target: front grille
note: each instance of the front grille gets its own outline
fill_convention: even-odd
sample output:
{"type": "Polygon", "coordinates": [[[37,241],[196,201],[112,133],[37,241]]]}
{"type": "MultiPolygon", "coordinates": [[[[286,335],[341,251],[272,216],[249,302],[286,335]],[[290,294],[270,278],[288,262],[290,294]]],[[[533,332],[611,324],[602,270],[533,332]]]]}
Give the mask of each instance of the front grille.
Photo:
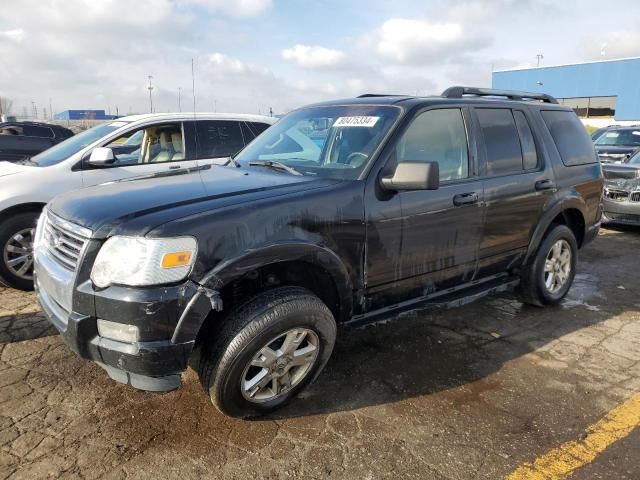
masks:
{"type": "Polygon", "coordinates": [[[618,213],[605,212],[606,217],[611,220],[618,221],[640,223],[640,215],[626,214],[616,214],[618,213]]]}
{"type": "Polygon", "coordinates": [[[632,192],[630,196],[630,201],[633,202],[640,202],[640,191],[635,191],[637,192],[632,192]]]}
{"type": "Polygon", "coordinates": [[[64,267],[70,270],[75,271],[85,246],[91,234],[87,230],[60,219],[49,213],[45,217],[43,237],[43,243],[54,259],[64,267]]]}
{"type": "Polygon", "coordinates": [[[617,201],[621,202],[626,200],[628,198],[629,194],[628,192],[621,190],[609,189],[605,189],[605,197],[610,200],[617,201]]]}

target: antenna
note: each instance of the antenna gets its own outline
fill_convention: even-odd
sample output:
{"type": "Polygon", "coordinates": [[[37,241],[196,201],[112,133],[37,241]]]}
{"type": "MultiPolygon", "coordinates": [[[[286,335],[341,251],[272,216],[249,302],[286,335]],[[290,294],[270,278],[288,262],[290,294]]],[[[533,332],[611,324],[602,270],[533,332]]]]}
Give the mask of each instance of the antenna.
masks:
{"type": "Polygon", "coordinates": [[[152,91],[154,87],[153,86],[151,81],[153,77],[150,75],[148,75],[149,83],[148,87],[147,88],[149,91],[150,111],[150,113],[153,113],[153,106],[152,91]]]}

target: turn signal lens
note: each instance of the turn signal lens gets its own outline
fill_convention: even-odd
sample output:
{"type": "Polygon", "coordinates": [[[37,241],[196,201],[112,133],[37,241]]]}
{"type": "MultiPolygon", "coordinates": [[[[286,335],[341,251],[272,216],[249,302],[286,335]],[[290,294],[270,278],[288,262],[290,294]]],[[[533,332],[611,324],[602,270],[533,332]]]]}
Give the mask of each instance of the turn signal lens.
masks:
{"type": "Polygon", "coordinates": [[[176,252],[168,253],[163,256],[161,264],[162,268],[173,268],[187,266],[191,264],[192,252],[190,251],[182,251],[180,252],[176,252]]]}

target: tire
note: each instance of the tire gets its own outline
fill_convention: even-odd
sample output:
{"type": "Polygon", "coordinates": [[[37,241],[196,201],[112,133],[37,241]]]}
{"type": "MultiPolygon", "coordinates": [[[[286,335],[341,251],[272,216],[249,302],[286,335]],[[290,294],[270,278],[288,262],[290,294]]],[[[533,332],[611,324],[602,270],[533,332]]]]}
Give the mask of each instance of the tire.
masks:
{"type": "Polygon", "coordinates": [[[308,290],[297,287],[282,287],[259,294],[233,311],[224,321],[222,327],[206,339],[197,362],[201,382],[217,409],[228,416],[244,418],[262,415],[273,411],[283,406],[316,378],[325,366],[332,352],[336,336],[336,323],[331,312],[321,300],[308,290]],[[268,397],[277,386],[271,381],[261,390],[255,391],[246,387],[251,384],[246,379],[252,380],[262,375],[270,377],[279,375],[277,382],[280,386],[285,385],[281,393],[272,398],[268,397]],[[299,345],[290,355],[282,353],[288,351],[283,343],[278,347],[280,340],[296,339],[288,345],[299,345]],[[281,358],[268,366],[272,353],[283,354],[281,358]],[[309,361],[308,365],[294,366],[295,361],[309,361]],[[261,366],[250,366],[252,362],[258,362],[261,366]],[[269,352],[269,359],[260,352],[269,352]],[[289,379],[287,388],[285,378],[289,379]]]}
{"type": "Polygon", "coordinates": [[[578,248],[574,233],[566,225],[556,225],[549,230],[538,249],[532,263],[522,272],[520,289],[521,295],[525,303],[541,307],[547,305],[557,304],[566,296],[573,282],[575,276],[578,248]],[[555,256],[552,250],[557,245],[561,246],[562,252],[569,251],[570,259],[550,264],[551,272],[546,272],[547,259],[554,260],[555,256]],[[549,273],[558,275],[565,281],[556,283],[549,273]],[[564,264],[568,267],[568,271],[564,268],[564,264]],[[558,266],[556,271],[556,263],[558,266]]]}
{"type": "MultiPolygon", "coordinates": [[[[15,248],[22,248],[21,244],[17,244],[13,238],[20,232],[24,232],[31,229],[35,229],[39,213],[33,212],[25,212],[13,216],[3,221],[0,225],[0,283],[8,287],[24,290],[33,290],[33,252],[31,247],[27,248],[27,264],[30,265],[26,273],[20,276],[9,264],[12,260],[15,261],[18,257],[22,257],[21,253],[16,253],[15,248]]],[[[25,244],[32,244],[33,237],[29,241],[25,241],[25,244]]]]}

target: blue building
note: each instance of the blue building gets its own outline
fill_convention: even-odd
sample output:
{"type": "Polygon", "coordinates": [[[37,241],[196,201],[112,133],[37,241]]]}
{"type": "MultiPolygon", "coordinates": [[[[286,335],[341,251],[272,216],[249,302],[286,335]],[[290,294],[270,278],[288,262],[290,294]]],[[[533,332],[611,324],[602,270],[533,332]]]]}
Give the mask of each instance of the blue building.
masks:
{"type": "Polygon", "coordinates": [[[494,71],[492,75],[492,87],[498,89],[518,90],[549,93],[562,103],[573,107],[578,115],[585,119],[613,119],[617,121],[640,121],[640,57],[610,60],[606,60],[576,64],[494,71]]]}
{"type": "Polygon", "coordinates": [[[116,117],[112,115],[106,115],[104,110],[67,110],[62,112],[56,113],[54,117],[57,120],[110,120],[116,117]]]}

